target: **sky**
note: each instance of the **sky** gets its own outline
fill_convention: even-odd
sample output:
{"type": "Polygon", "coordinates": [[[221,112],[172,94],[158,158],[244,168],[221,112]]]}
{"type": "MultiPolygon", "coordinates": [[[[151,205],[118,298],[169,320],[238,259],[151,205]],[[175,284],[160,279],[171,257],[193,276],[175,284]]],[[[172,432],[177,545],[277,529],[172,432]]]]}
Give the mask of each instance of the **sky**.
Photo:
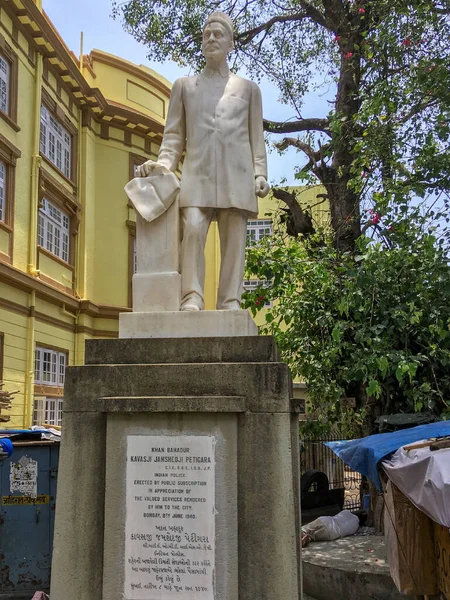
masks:
{"type": "MultiPolygon", "coordinates": [[[[178,77],[190,74],[187,70],[179,67],[170,60],[162,64],[148,59],[146,47],[138,42],[129,34],[124,31],[121,22],[111,18],[112,0],[43,0],[43,8],[70,49],[78,56],[80,51],[80,33],[84,32],[83,53],[87,54],[94,48],[113,54],[139,65],[143,64],[153,69],[172,82],[178,77]]],[[[273,184],[286,180],[284,185],[294,185],[296,181],[293,175],[295,166],[304,163],[304,158],[292,149],[281,157],[275,152],[268,152],[269,181],[273,184]]],[[[270,82],[263,81],[260,85],[262,91],[264,117],[276,121],[284,121],[296,118],[292,110],[278,101],[278,92],[270,82]]],[[[307,98],[302,115],[304,117],[318,117],[325,116],[329,110],[326,98],[316,95],[307,98]]]]}

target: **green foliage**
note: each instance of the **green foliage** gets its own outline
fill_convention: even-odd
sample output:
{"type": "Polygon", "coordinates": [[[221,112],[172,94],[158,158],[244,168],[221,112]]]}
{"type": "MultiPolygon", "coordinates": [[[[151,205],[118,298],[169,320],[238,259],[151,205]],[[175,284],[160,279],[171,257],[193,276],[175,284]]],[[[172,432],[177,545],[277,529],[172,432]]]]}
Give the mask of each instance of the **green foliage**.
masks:
{"type": "Polygon", "coordinates": [[[291,107],[293,119],[283,123],[265,121],[266,132],[287,136],[276,146],[280,154],[293,147],[300,153],[295,178],[308,185],[320,183],[330,207],[331,230],[300,236],[306,224],[295,209],[295,194],[278,194],[295,218],[289,220],[291,238],[279,227],[274,239],[249,248],[247,273],[269,281],[272,285],[247,294],[247,302],[255,312],[269,299],[275,299],[274,307],[266,313],[266,332],[273,334],[293,373],[306,381],[320,421],[338,422],[350,429],[359,423],[369,432],[377,413],[413,410],[447,414],[450,400],[449,360],[450,278],[446,254],[449,244],[450,142],[450,9],[444,0],[238,0],[127,0],[114,4],[114,14],[122,18],[127,31],[147,46],[149,57],[163,62],[169,58],[197,72],[204,64],[200,51],[202,26],[209,12],[219,10],[230,13],[236,28],[235,50],[230,57],[233,70],[244,69],[254,79],[267,78],[278,87],[280,101],[291,107]],[[307,94],[314,92],[328,95],[330,112],[304,119],[303,104],[307,94]],[[356,397],[355,410],[342,403],[342,397],[356,397]]]}
{"type": "Polygon", "coordinates": [[[266,130],[276,134],[299,133],[298,137],[286,137],[276,146],[281,153],[294,146],[299,153],[299,165],[294,175],[303,184],[323,183],[330,204],[334,243],[342,249],[354,249],[354,242],[361,232],[378,229],[376,219],[362,210],[370,208],[382,217],[397,203],[418,197],[432,201],[439,196],[440,206],[447,208],[450,188],[450,24],[448,3],[436,0],[287,0],[283,3],[273,0],[126,0],[113,3],[113,14],[122,19],[126,30],[147,46],[149,57],[163,62],[170,58],[196,72],[204,65],[201,50],[201,28],[208,14],[217,9],[229,13],[236,26],[235,50],[230,57],[233,70],[243,69],[254,79],[267,78],[278,88],[280,101],[292,107],[292,119],[284,123],[266,122],[266,130]],[[307,93],[326,94],[330,100],[329,114],[315,114],[313,119],[303,119],[303,104],[307,93]]]}
{"type": "Polygon", "coordinates": [[[353,433],[359,425],[365,433],[371,432],[373,420],[379,414],[399,412],[430,411],[440,416],[450,412],[450,268],[447,257],[438,244],[432,228],[414,208],[402,221],[405,231],[401,234],[392,226],[384,241],[375,242],[364,236],[357,240],[357,254],[341,253],[322,236],[306,239],[287,237],[280,226],[274,236],[248,248],[247,276],[269,281],[271,286],[246,293],[246,305],[255,313],[263,307],[264,301],[274,299],[274,306],[266,312],[265,332],[274,336],[283,358],[289,365],[293,374],[307,382],[313,408],[320,423],[338,423],[353,433]],[[341,400],[346,397],[356,397],[356,408],[350,408],[341,400]]]}

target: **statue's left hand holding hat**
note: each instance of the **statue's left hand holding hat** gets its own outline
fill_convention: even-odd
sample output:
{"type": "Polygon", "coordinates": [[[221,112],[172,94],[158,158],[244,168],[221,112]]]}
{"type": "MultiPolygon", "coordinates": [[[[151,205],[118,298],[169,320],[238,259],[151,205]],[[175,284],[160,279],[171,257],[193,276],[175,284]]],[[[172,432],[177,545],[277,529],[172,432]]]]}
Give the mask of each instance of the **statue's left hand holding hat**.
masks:
{"type": "Polygon", "coordinates": [[[128,197],[137,211],[146,221],[151,222],[163,214],[173,203],[180,189],[180,184],[178,178],[168,169],[165,166],[154,163],[155,168],[151,170],[153,174],[146,177],[136,177],[129,182],[124,188],[128,197]]]}

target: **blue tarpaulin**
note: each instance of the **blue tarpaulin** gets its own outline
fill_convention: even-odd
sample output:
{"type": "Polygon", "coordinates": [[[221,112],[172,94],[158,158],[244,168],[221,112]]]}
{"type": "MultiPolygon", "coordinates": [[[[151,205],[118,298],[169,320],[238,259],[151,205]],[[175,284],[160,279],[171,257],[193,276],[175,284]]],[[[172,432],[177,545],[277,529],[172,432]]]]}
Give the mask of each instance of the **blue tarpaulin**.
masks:
{"type": "Polygon", "coordinates": [[[5,436],[10,436],[22,434],[37,434],[46,433],[48,430],[44,428],[38,429],[40,428],[35,428],[37,429],[0,429],[0,436],[4,437],[5,436]]]}
{"type": "Polygon", "coordinates": [[[0,447],[2,452],[6,453],[8,457],[12,455],[13,449],[13,445],[10,439],[6,438],[4,439],[0,439],[0,447]]]}
{"type": "Polygon", "coordinates": [[[378,434],[359,439],[347,441],[328,442],[324,443],[340,458],[354,470],[366,476],[381,490],[381,483],[377,469],[379,462],[403,446],[422,440],[439,437],[450,436],[450,421],[442,421],[389,433],[378,434]]]}

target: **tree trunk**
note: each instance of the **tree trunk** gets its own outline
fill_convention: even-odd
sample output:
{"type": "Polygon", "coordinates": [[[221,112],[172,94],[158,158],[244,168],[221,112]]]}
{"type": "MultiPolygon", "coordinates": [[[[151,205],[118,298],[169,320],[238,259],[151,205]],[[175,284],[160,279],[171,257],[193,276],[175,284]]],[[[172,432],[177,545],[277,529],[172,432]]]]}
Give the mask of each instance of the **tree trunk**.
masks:
{"type": "Polygon", "coordinates": [[[360,222],[359,201],[358,197],[348,188],[348,179],[342,177],[338,180],[326,185],[330,204],[330,210],[331,224],[335,234],[335,243],[337,248],[344,252],[354,250],[355,242],[361,232],[360,222]]]}

